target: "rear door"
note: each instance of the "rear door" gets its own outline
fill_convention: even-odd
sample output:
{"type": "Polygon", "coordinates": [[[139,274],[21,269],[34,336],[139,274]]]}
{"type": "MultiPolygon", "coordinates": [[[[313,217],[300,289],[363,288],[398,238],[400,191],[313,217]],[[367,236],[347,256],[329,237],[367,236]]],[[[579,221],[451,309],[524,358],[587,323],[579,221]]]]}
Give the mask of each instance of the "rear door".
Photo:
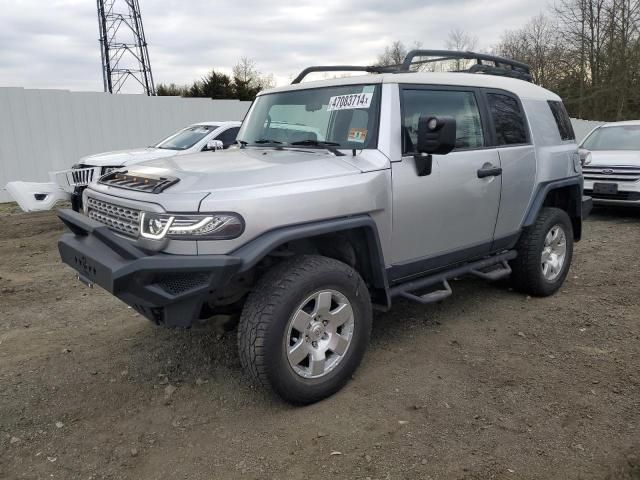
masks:
{"type": "Polygon", "coordinates": [[[483,89],[489,113],[489,122],[500,159],[502,171],[502,184],[501,205],[496,225],[494,249],[505,247],[509,248],[518,236],[524,215],[533,193],[536,180],[537,166],[535,149],[532,143],[528,125],[522,104],[516,96],[503,90],[483,89]]]}
{"type": "Polygon", "coordinates": [[[403,159],[392,163],[393,203],[393,251],[391,279],[396,280],[486,254],[490,251],[500,203],[501,181],[499,174],[484,177],[478,173],[485,169],[499,169],[500,161],[496,148],[492,146],[484,101],[480,91],[476,88],[404,85],[400,87],[403,145],[403,159]],[[414,158],[419,115],[450,116],[456,118],[457,130],[456,148],[448,155],[434,155],[432,174],[418,177],[414,158]]]}

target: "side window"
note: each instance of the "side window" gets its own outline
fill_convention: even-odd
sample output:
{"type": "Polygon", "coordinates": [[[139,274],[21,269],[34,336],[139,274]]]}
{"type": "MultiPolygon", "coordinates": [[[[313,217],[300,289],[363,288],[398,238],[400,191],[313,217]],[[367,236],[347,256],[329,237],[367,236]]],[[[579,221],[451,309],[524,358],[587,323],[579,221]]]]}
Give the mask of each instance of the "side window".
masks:
{"type": "Polygon", "coordinates": [[[495,129],[497,144],[502,145],[524,144],[528,142],[526,126],[524,115],[517,100],[510,95],[494,93],[488,93],[487,98],[495,129]]]}
{"type": "Polygon", "coordinates": [[[219,134],[216,139],[222,141],[225,148],[235,143],[236,137],[239,131],[240,127],[232,127],[219,134]]]}
{"type": "Polygon", "coordinates": [[[417,142],[418,124],[421,115],[448,116],[455,118],[457,129],[456,149],[466,149],[479,148],[485,145],[481,120],[476,98],[474,92],[443,90],[419,90],[404,89],[402,93],[403,119],[402,129],[403,133],[403,153],[414,153],[417,142]]]}
{"type": "Polygon", "coordinates": [[[556,123],[562,141],[571,140],[575,140],[575,133],[574,133],[570,118],[562,102],[558,101],[547,101],[556,123]]]}

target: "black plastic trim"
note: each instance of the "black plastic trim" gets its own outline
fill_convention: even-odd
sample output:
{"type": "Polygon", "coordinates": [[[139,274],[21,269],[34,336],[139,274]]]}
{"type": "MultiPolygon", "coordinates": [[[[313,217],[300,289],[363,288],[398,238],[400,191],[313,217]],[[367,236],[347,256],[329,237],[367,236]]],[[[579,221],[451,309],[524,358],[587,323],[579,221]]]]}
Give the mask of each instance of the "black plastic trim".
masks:
{"type": "Polygon", "coordinates": [[[517,232],[494,239],[493,244],[491,250],[495,252],[503,250],[509,250],[515,247],[521,235],[521,231],[517,231],[517,232]]]}
{"type": "Polygon", "coordinates": [[[472,274],[479,275],[477,271],[504,262],[511,260],[517,257],[517,253],[514,249],[506,252],[464,264],[460,266],[449,269],[436,274],[405,282],[396,285],[390,289],[391,297],[400,296],[406,293],[426,288],[440,283],[444,283],[453,278],[467,274],[472,274]]]}
{"type": "Polygon", "coordinates": [[[589,196],[584,196],[583,194],[582,199],[581,205],[582,213],[582,219],[587,218],[590,214],[593,208],[593,198],[589,196]]]}
{"type": "Polygon", "coordinates": [[[387,274],[391,284],[403,282],[412,278],[421,276],[456,264],[483,257],[490,254],[493,243],[493,241],[490,241],[447,252],[443,254],[416,259],[408,262],[393,265],[387,269],[387,274]]]}
{"type": "Polygon", "coordinates": [[[69,229],[59,240],[58,247],[62,261],[72,267],[83,281],[97,284],[140,312],[155,323],[171,326],[188,327],[199,314],[210,291],[223,287],[239,270],[242,259],[226,255],[187,255],[149,254],[113,233],[105,226],[71,210],[61,210],[58,215],[69,229]],[[162,288],[163,281],[169,276],[183,273],[187,275],[203,275],[203,282],[178,293],[162,288]]]}
{"type": "Polygon", "coordinates": [[[355,216],[327,220],[311,223],[295,225],[276,229],[265,233],[233,251],[230,255],[242,259],[242,265],[239,273],[247,272],[269,253],[280,246],[291,241],[318,236],[325,234],[342,232],[357,229],[364,229],[369,250],[369,259],[375,288],[388,288],[388,283],[385,271],[384,259],[376,225],[373,219],[368,215],[359,215],[355,216]]]}
{"type": "Polygon", "coordinates": [[[210,291],[224,287],[236,275],[248,271],[273,250],[287,242],[330,233],[358,230],[364,231],[372,285],[378,292],[378,304],[384,308],[389,307],[388,287],[382,250],[375,222],[368,214],[291,226],[270,231],[244,245],[228,255],[171,255],[146,251],[118,236],[104,225],[71,210],[61,210],[58,215],[70,231],[63,234],[58,243],[59,251],[63,262],[74,268],[84,282],[97,284],[140,312],[148,318],[159,324],[187,327],[196,319],[210,291]],[[206,283],[177,294],[162,288],[163,278],[180,273],[206,275],[206,283]]]}
{"type": "Polygon", "coordinates": [[[482,258],[488,255],[493,255],[500,252],[514,248],[520,236],[520,231],[508,235],[494,239],[494,241],[484,242],[434,256],[426,257],[399,264],[395,264],[387,269],[387,273],[390,283],[393,285],[436,272],[482,258]]]}
{"type": "Polygon", "coordinates": [[[574,198],[575,210],[568,212],[570,216],[575,217],[582,218],[582,180],[580,176],[576,176],[559,180],[543,182],[538,185],[531,204],[524,219],[523,226],[527,227],[533,225],[544,202],[549,192],[553,190],[565,187],[575,186],[574,198]]]}

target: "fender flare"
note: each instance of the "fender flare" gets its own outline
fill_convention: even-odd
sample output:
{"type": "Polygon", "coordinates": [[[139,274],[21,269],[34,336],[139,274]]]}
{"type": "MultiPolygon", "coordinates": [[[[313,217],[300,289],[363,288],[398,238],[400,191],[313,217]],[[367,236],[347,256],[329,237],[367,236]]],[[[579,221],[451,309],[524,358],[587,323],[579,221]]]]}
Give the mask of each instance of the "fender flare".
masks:
{"type": "Polygon", "coordinates": [[[366,256],[370,269],[371,283],[374,288],[384,291],[387,298],[389,289],[383,254],[376,223],[369,215],[363,214],[354,216],[332,219],[309,223],[293,225],[282,227],[266,232],[231,252],[228,254],[242,259],[242,265],[239,273],[248,271],[275,249],[288,242],[333,233],[345,232],[354,230],[363,232],[367,248],[366,256]]]}
{"type": "Polygon", "coordinates": [[[533,225],[549,193],[554,190],[567,187],[575,187],[571,189],[572,202],[570,202],[570,211],[566,212],[572,217],[582,219],[582,195],[583,185],[581,177],[577,176],[560,180],[556,180],[545,182],[539,184],[524,218],[523,227],[527,227],[533,225]]]}

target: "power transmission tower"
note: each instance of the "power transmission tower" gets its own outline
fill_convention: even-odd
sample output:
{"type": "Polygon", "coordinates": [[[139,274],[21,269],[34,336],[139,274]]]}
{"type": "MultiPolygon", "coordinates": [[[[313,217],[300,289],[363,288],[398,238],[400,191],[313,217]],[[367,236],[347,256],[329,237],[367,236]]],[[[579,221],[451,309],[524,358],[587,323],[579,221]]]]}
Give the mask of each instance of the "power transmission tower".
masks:
{"type": "Polygon", "coordinates": [[[104,92],[119,93],[127,83],[137,83],[142,86],[144,93],[148,95],[155,95],[155,88],[150,63],[147,45],[142,22],[138,0],[97,0],[99,26],[104,88],[104,92]]]}

